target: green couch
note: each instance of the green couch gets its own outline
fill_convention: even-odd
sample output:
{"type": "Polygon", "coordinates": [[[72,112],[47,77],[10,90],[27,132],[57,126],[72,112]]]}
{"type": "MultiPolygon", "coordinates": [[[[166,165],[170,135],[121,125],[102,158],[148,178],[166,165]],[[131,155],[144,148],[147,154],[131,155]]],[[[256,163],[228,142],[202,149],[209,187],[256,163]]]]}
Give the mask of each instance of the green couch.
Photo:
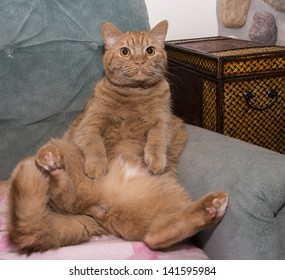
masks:
{"type": "MultiPolygon", "coordinates": [[[[122,30],[149,29],[147,9],[143,0],[6,0],[0,2],[0,168],[0,179],[7,179],[16,163],[22,158],[32,154],[51,137],[60,137],[71,122],[78,114],[91,94],[94,86],[103,73],[102,66],[103,43],[101,37],[101,22],[111,21],[122,30]]],[[[225,190],[231,194],[227,214],[220,224],[197,235],[196,239],[211,259],[285,259],[285,156],[196,127],[188,126],[190,138],[179,165],[179,178],[193,197],[197,198],[211,191],[225,190]]]]}

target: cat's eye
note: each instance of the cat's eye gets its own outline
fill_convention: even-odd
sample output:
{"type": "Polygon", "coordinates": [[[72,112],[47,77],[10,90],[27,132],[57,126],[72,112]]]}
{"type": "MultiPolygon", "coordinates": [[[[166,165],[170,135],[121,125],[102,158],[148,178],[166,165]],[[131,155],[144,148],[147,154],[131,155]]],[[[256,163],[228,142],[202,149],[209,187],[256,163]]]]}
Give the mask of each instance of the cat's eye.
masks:
{"type": "Polygon", "coordinates": [[[131,53],[131,52],[128,48],[124,47],[122,49],[121,47],[120,53],[122,57],[128,57],[131,53]]]}
{"type": "Polygon", "coordinates": [[[155,48],[152,46],[148,47],[146,50],[146,54],[149,56],[153,56],[155,53],[155,48]]]}

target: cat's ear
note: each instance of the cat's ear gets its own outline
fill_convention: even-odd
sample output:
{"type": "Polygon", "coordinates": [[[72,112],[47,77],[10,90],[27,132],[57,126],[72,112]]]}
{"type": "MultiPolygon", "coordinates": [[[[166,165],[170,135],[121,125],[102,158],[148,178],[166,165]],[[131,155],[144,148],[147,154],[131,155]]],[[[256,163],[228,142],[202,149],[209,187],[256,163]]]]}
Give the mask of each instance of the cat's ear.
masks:
{"type": "Polygon", "coordinates": [[[163,20],[151,29],[150,33],[163,47],[164,45],[164,44],[168,28],[168,22],[167,20],[163,20]]]}
{"type": "Polygon", "coordinates": [[[106,49],[112,48],[116,43],[120,37],[121,37],[122,33],[118,28],[111,23],[104,23],[102,26],[102,34],[106,49]]]}

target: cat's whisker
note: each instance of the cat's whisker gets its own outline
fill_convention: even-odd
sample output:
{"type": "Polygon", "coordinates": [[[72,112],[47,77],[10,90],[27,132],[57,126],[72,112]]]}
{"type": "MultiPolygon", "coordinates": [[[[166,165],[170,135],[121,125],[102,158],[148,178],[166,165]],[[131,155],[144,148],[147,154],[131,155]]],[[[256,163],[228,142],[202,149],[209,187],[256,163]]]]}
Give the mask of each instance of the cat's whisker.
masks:
{"type": "MultiPolygon", "coordinates": [[[[159,70],[161,71],[161,75],[165,77],[167,81],[171,86],[172,87],[173,87],[177,88],[177,83],[172,82],[175,80],[179,80],[180,78],[179,76],[174,74],[174,73],[168,71],[168,69],[164,70],[164,69],[159,70]]],[[[176,67],[179,68],[181,67],[176,67]]]]}

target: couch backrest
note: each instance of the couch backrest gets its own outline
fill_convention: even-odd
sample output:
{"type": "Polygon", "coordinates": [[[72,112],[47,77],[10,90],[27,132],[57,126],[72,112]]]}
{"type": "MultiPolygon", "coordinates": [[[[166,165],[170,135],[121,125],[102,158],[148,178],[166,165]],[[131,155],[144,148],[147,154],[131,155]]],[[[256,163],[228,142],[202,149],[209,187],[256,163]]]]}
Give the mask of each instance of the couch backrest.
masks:
{"type": "Polygon", "coordinates": [[[149,29],[147,10],[144,0],[11,0],[0,1],[0,145],[0,179],[8,178],[13,168],[20,159],[35,152],[37,148],[52,137],[60,137],[67,128],[72,119],[82,110],[87,98],[91,96],[93,87],[103,74],[102,61],[102,55],[104,50],[101,35],[101,24],[108,21],[115,23],[122,30],[138,30],[149,29]]]}

